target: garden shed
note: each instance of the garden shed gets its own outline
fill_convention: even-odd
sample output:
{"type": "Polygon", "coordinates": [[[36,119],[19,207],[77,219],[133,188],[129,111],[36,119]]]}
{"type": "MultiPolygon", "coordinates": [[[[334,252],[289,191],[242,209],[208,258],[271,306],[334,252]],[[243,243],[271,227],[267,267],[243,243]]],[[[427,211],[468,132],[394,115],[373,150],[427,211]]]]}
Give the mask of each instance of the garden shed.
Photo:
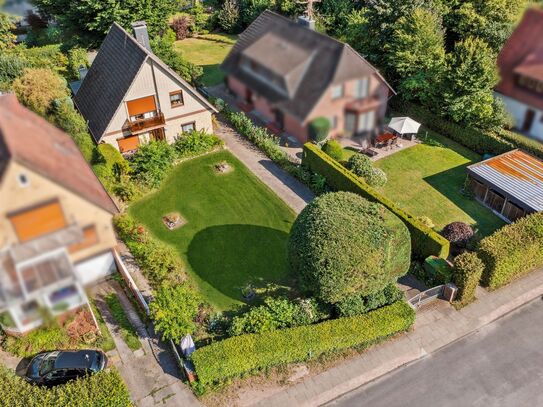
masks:
{"type": "Polygon", "coordinates": [[[525,215],[543,210],[543,161],[521,150],[517,149],[472,165],[467,167],[468,177],[468,185],[477,200],[481,202],[507,221],[512,222],[525,215]]]}

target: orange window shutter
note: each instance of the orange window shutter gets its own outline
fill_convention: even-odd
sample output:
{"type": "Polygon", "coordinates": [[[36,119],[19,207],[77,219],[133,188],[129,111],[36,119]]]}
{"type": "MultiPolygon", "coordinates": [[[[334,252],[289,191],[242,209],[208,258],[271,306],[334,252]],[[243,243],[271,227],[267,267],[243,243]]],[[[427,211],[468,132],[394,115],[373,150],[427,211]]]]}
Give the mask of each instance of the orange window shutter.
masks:
{"type": "Polygon", "coordinates": [[[127,137],[120,139],[117,140],[120,152],[122,153],[135,150],[138,148],[139,144],[139,137],[137,136],[129,136],[131,137],[127,137]]]}
{"type": "Polygon", "coordinates": [[[83,238],[80,242],[73,244],[68,248],[70,253],[76,252],[85,248],[92,246],[98,242],[98,236],[97,231],[95,225],[91,225],[83,228],[83,238]]]}
{"type": "Polygon", "coordinates": [[[155,100],[154,96],[150,96],[141,98],[126,102],[128,108],[129,116],[134,116],[139,115],[156,110],[155,100]]]}
{"type": "Polygon", "coordinates": [[[20,241],[24,242],[32,239],[58,230],[66,227],[66,222],[59,202],[55,201],[40,206],[36,208],[31,209],[8,216],[20,241]]]}

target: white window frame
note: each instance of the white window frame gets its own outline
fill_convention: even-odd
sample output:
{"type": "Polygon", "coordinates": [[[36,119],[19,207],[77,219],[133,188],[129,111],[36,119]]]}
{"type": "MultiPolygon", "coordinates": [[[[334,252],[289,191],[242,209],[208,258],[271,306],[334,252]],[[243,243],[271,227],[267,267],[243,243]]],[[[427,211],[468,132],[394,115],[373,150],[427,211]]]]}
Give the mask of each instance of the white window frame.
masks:
{"type": "Polygon", "coordinates": [[[338,85],[336,85],[332,87],[331,91],[331,95],[332,99],[339,99],[343,97],[344,95],[344,85],[342,84],[338,85]]]}
{"type": "Polygon", "coordinates": [[[356,99],[363,99],[367,97],[369,93],[369,80],[366,76],[365,78],[360,79],[356,81],[355,95],[356,99]]]}

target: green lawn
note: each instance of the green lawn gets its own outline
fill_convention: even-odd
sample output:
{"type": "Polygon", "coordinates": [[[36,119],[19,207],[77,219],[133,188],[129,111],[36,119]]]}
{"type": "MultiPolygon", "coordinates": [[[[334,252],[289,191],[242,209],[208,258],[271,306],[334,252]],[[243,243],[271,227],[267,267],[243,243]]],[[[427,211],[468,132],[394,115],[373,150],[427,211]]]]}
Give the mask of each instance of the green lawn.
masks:
{"type": "Polygon", "coordinates": [[[211,86],[219,84],[223,81],[224,76],[220,70],[219,66],[235,43],[237,36],[225,34],[209,34],[202,38],[187,38],[183,40],[175,42],[174,49],[182,54],[189,61],[197,65],[202,66],[203,70],[202,82],[204,86],[211,86]]]}
{"type": "Polygon", "coordinates": [[[461,192],[466,176],[465,167],[473,162],[479,161],[481,157],[477,154],[444,137],[431,133],[429,141],[404,150],[377,161],[375,165],[385,171],[388,177],[388,184],[381,189],[383,193],[416,216],[429,216],[439,230],[452,221],[461,221],[476,225],[482,235],[486,235],[501,227],[504,223],[488,209],[484,207],[479,203],[464,196],[461,192]]]}
{"type": "Polygon", "coordinates": [[[187,266],[188,270],[209,302],[220,309],[227,309],[242,301],[241,289],[251,283],[256,287],[264,287],[269,284],[277,284],[277,290],[288,290],[291,284],[286,259],[286,244],[290,228],[295,216],[289,207],[251,173],[246,167],[227,151],[221,151],[187,161],[177,166],[163,183],[159,191],[134,204],[128,211],[159,238],[175,247],[187,266]],[[188,221],[185,225],[173,231],[167,230],[160,217],[171,212],[178,212],[188,221]],[[217,174],[213,165],[226,160],[234,169],[225,174],[217,174]]]}

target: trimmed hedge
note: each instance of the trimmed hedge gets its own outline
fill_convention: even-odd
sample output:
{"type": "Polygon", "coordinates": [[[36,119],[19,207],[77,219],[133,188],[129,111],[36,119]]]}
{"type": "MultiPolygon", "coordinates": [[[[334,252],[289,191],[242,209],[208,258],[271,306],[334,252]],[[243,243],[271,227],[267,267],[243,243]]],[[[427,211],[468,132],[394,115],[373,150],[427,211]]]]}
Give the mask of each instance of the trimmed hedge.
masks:
{"type": "Polygon", "coordinates": [[[485,269],[483,273],[482,284],[493,290],[507,284],[516,278],[533,270],[543,265],[543,213],[536,213],[527,216],[509,225],[503,227],[481,241],[479,247],[479,255],[485,264],[485,269]]]}
{"type": "Polygon", "coordinates": [[[449,121],[427,110],[423,107],[407,102],[398,99],[393,102],[392,109],[397,110],[424,124],[428,128],[449,138],[482,155],[487,153],[497,155],[504,153],[516,148],[522,149],[543,159],[543,145],[522,135],[504,129],[484,130],[467,127],[449,121]]]}
{"type": "Polygon", "coordinates": [[[56,386],[52,388],[42,387],[29,384],[6,367],[0,365],[0,392],[1,396],[0,405],[4,406],[21,407],[96,407],[108,406],[125,407],[132,406],[129,392],[117,371],[113,369],[97,373],[89,377],[72,381],[64,385],[56,386]]]}
{"type": "Polygon", "coordinates": [[[472,252],[465,252],[456,257],[454,261],[454,269],[453,280],[458,288],[457,301],[460,304],[464,305],[472,302],[475,298],[475,294],[476,288],[481,278],[484,268],[484,264],[477,254],[472,252]]]}
{"type": "Polygon", "coordinates": [[[316,146],[310,143],[304,144],[303,159],[303,164],[310,168],[311,170],[324,176],[330,186],[336,190],[354,192],[371,201],[380,203],[390,210],[402,220],[406,225],[410,232],[413,252],[418,258],[424,258],[433,255],[444,258],[448,257],[450,247],[450,243],[440,235],[425,225],[415,217],[402,209],[390,200],[382,195],[336,161],[323,152],[316,146]]]}
{"type": "Polygon", "coordinates": [[[274,331],[268,333],[243,335],[227,339],[196,350],[191,356],[200,382],[204,387],[222,383],[230,379],[240,377],[272,367],[284,364],[309,360],[327,352],[338,351],[354,347],[364,349],[400,332],[406,331],[414,324],[415,312],[406,302],[398,302],[360,316],[332,320],[313,325],[274,331]]]}

